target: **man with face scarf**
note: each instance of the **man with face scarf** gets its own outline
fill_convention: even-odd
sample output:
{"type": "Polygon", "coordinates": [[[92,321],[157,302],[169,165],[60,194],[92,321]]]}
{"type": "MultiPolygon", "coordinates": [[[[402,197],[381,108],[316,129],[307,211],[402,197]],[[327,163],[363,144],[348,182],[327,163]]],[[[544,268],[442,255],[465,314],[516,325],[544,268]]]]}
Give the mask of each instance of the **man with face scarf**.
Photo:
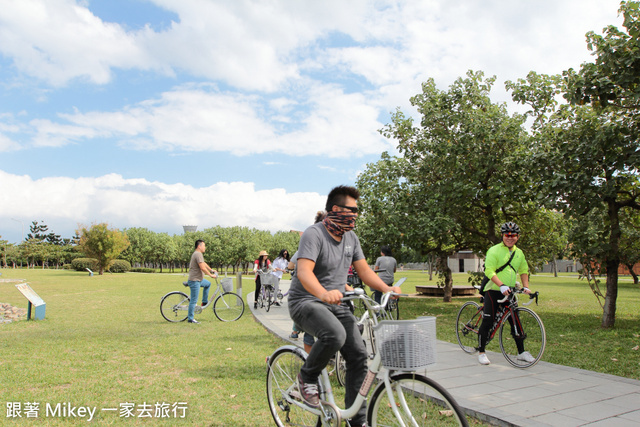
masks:
{"type": "MultiPolygon", "coordinates": [[[[367,353],[354,316],[347,305],[341,302],[345,287],[349,267],[353,265],[360,278],[374,290],[400,292],[400,288],[387,286],[371,269],[364,256],[358,239],[353,230],[358,213],[357,202],[360,193],[354,187],[340,186],[330,190],[326,205],[327,216],[324,220],[308,228],[303,234],[299,243],[297,269],[292,281],[288,297],[289,311],[292,319],[302,330],[316,337],[316,341],[298,376],[298,388],[306,404],[313,407],[319,407],[317,379],[333,355],[340,349],[347,366],[345,393],[345,404],[347,408],[354,402],[366,374],[367,353]]],[[[356,416],[350,422],[350,426],[365,425],[366,420],[365,407],[362,407],[356,416]]]]}

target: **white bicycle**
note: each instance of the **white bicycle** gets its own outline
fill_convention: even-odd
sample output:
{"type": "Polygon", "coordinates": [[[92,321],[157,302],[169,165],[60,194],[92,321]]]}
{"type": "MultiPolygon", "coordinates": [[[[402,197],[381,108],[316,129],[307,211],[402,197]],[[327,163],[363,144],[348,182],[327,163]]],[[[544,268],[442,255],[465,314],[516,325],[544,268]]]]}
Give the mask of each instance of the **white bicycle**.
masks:
{"type": "MultiPolygon", "coordinates": [[[[307,356],[305,351],[297,347],[288,345],[278,348],[268,359],[266,384],[268,405],[277,426],[340,426],[342,421],[354,417],[373,390],[367,409],[367,425],[374,427],[381,426],[467,426],[466,418],[453,397],[435,381],[416,372],[435,362],[435,317],[412,320],[382,321],[374,326],[378,351],[369,366],[367,375],[356,399],[351,407],[342,410],[336,405],[327,371],[323,370],[319,379],[320,406],[314,409],[303,402],[297,384],[297,376],[307,356]]],[[[373,318],[377,317],[370,299],[363,299],[360,290],[345,293],[343,300],[362,299],[373,318]]],[[[389,293],[382,297],[386,298],[398,294],[389,293]]]]}

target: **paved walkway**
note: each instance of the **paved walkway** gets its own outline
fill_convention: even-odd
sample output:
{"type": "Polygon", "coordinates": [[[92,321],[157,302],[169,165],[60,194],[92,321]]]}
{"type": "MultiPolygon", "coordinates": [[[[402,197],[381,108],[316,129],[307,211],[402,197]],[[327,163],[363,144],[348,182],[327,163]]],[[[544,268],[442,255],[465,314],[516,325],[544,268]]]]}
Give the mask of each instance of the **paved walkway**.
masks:
{"type": "MultiPolygon", "coordinates": [[[[553,364],[542,361],[528,369],[519,369],[511,367],[500,353],[487,352],[492,364],[488,366],[481,366],[477,361],[477,356],[464,353],[457,344],[437,341],[437,364],[429,368],[428,376],[434,379],[446,388],[469,414],[492,424],[502,426],[640,426],[640,381],[553,364]]],[[[253,310],[253,292],[247,298],[254,317],[259,322],[270,332],[288,342],[302,346],[302,339],[295,341],[289,339],[292,325],[285,299],[282,307],[272,307],[269,313],[262,309],[253,310]]],[[[283,279],[280,285],[284,293],[291,282],[283,279]]]]}

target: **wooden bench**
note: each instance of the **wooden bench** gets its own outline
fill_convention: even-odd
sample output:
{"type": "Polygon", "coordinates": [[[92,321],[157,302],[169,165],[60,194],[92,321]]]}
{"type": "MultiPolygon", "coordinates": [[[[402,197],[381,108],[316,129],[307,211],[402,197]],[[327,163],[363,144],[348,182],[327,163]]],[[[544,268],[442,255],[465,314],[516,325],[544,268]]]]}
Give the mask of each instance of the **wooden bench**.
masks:
{"type": "MultiPolygon", "coordinates": [[[[416,286],[416,292],[423,295],[430,296],[444,296],[444,288],[436,286],[416,286]]],[[[471,296],[476,295],[477,289],[471,286],[463,286],[465,287],[454,286],[452,290],[452,297],[461,296],[471,296]]]]}

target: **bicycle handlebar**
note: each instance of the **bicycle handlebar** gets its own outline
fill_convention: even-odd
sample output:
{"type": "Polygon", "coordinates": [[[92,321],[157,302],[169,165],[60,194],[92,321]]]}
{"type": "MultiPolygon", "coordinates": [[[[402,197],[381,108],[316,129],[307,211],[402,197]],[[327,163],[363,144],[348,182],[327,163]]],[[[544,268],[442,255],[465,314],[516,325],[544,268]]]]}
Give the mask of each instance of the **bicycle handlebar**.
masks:
{"type": "Polygon", "coordinates": [[[362,288],[355,288],[354,291],[347,291],[341,299],[344,302],[357,299],[361,299],[365,301],[365,304],[375,312],[377,312],[386,307],[390,298],[394,296],[405,297],[409,294],[402,294],[390,291],[383,294],[381,299],[381,303],[379,304],[367,296],[362,288]]]}
{"type": "MultiPolygon", "coordinates": [[[[503,303],[507,301],[511,296],[512,295],[518,294],[522,294],[525,292],[521,289],[513,289],[511,293],[506,295],[503,299],[496,301],[499,303],[503,303]]],[[[529,299],[531,300],[535,298],[536,305],[538,305],[538,300],[539,292],[537,291],[529,294],[529,299]]],[[[524,306],[528,306],[534,301],[530,301],[526,303],[521,304],[524,306]]]]}

